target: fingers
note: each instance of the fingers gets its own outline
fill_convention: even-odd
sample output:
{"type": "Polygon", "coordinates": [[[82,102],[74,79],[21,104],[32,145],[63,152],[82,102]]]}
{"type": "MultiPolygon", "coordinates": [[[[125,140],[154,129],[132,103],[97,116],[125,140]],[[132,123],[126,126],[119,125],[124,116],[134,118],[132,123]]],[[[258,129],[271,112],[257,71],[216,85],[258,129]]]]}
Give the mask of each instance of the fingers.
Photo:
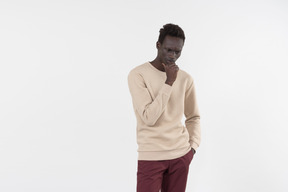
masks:
{"type": "Polygon", "coordinates": [[[178,71],[179,69],[180,68],[176,65],[172,65],[174,66],[169,66],[171,70],[173,70],[178,71]]]}
{"type": "Polygon", "coordinates": [[[161,64],[163,65],[165,69],[168,68],[172,69],[175,68],[178,72],[179,68],[178,65],[175,64],[175,63],[168,65],[167,65],[164,63],[161,64]]]}
{"type": "Polygon", "coordinates": [[[179,68],[176,64],[174,68],[175,68],[178,72],[179,68]]]}
{"type": "Polygon", "coordinates": [[[166,73],[167,78],[165,83],[169,84],[168,85],[172,86],[172,84],[173,84],[177,77],[177,75],[179,68],[175,63],[167,65],[163,63],[162,63],[164,67],[164,69],[166,73]]]}
{"type": "Polygon", "coordinates": [[[166,67],[169,68],[169,69],[178,71],[179,69],[179,67],[175,64],[173,64],[166,67]]]}

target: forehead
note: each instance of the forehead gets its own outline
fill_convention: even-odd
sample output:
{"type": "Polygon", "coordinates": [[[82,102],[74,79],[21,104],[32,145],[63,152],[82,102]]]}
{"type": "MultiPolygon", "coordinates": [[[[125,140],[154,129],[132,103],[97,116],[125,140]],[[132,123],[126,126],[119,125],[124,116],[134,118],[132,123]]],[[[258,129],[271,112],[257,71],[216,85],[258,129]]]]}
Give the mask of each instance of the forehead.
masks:
{"type": "Polygon", "coordinates": [[[181,49],[179,50],[181,50],[184,44],[184,43],[183,39],[182,39],[178,37],[173,37],[168,35],[167,37],[166,35],[162,44],[165,48],[181,49]]]}

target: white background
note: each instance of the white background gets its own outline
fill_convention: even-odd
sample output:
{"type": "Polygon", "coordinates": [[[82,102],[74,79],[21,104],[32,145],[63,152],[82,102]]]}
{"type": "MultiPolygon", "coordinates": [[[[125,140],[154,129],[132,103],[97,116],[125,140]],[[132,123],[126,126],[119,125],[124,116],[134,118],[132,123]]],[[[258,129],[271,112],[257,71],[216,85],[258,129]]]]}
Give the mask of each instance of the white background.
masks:
{"type": "Polygon", "coordinates": [[[182,55],[177,64],[192,75],[195,81],[198,100],[201,113],[202,135],[202,142],[191,164],[187,187],[187,191],[208,192],[287,192],[288,164],[288,102],[287,79],[288,51],[288,2],[284,0],[195,0],[191,1],[153,0],[137,1],[128,0],[94,1],[90,0],[16,1],[0,0],[0,192],[7,192],[124,192],[134,192],[136,187],[137,152],[136,137],[136,122],[127,83],[127,75],[133,67],[154,59],[156,55],[155,45],[159,30],[164,24],[172,22],[182,27],[186,34],[186,40],[182,55]]]}

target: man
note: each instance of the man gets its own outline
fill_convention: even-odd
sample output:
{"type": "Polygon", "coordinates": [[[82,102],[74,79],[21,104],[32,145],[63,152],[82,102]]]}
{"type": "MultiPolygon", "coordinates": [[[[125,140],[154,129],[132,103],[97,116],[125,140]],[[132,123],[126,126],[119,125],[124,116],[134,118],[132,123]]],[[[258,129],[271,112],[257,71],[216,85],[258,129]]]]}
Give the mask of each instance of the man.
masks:
{"type": "Polygon", "coordinates": [[[128,76],[128,83],[130,92],[132,97],[133,105],[137,121],[138,164],[137,179],[137,192],[158,192],[161,188],[161,192],[184,192],[186,187],[189,165],[200,143],[200,117],[195,96],[195,87],[192,77],[187,73],[179,69],[175,62],[180,57],[185,39],[184,31],[177,25],[171,24],[166,24],[161,28],[156,47],[158,51],[157,56],[153,61],[144,63],[131,70],[128,76]],[[184,126],[181,122],[184,113],[186,118],[184,126]]]}

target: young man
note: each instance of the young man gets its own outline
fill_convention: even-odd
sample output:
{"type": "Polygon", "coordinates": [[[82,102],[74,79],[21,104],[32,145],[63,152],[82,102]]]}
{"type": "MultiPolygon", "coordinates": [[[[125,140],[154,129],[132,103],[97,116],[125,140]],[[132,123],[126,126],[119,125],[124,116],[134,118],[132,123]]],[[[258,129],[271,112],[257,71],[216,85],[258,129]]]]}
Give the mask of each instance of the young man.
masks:
{"type": "Polygon", "coordinates": [[[162,192],[184,192],[186,187],[189,165],[200,143],[200,117],[196,101],[194,83],[192,77],[187,73],[179,69],[175,62],[180,57],[185,39],[184,31],[177,25],[171,24],[166,24],[161,28],[156,47],[158,51],[157,56],[153,61],[145,63],[134,68],[128,75],[128,83],[132,99],[137,122],[138,163],[137,182],[137,192],[159,192],[160,188],[162,192]],[[181,122],[184,113],[186,118],[184,126],[181,122]]]}

